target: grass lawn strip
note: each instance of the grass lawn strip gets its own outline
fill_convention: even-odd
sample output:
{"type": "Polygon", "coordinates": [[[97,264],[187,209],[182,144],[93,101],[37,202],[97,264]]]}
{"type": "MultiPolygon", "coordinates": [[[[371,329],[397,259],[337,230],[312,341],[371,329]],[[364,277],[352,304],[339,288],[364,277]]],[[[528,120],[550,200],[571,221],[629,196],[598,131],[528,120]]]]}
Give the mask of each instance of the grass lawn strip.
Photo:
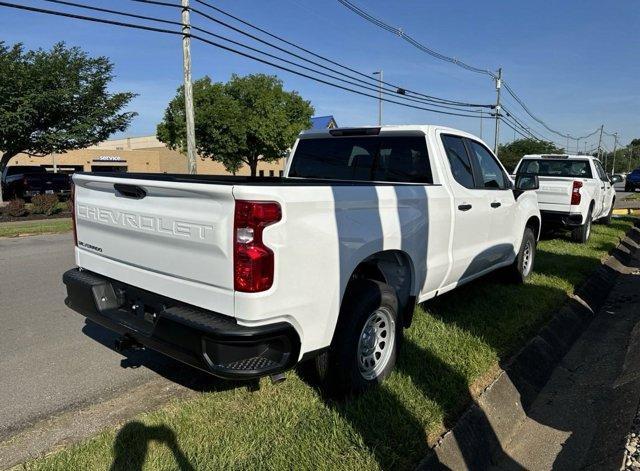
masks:
{"type": "Polygon", "coordinates": [[[372,469],[411,469],[423,458],[438,435],[451,426],[476,394],[496,376],[499,361],[507,359],[538,331],[551,315],[616,245],[633,223],[631,218],[615,218],[610,226],[595,225],[588,245],[577,244],[562,236],[540,242],[534,274],[524,286],[505,285],[495,276],[486,277],[418,307],[412,327],[408,330],[396,370],[383,386],[342,404],[323,399],[318,392],[293,373],[288,374],[288,380],[278,386],[262,379],[260,391],[252,392],[236,384],[212,380],[217,389],[190,400],[174,401],[165,407],[132,420],[119,430],[109,430],[88,441],[26,464],[25,469],[105,469],[114,464],[134,469],[174,469],[187,461],[195,469],[311,469],[341,470],[372,469]]]}
{"type": "Polygon", "coordinates": [[[71,218],[56,218],[40,220],[11,222],[0,223],[0,237],[15,237],[19,236],[49,233],[58,233],[70,231],[72,230],[72,222],[71,218]]]}

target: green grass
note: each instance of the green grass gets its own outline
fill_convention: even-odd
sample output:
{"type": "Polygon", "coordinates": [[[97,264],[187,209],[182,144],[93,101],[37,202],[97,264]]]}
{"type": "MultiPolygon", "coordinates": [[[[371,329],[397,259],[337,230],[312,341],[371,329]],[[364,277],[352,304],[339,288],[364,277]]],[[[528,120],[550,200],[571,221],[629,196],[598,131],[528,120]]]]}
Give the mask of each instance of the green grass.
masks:
{"type": "Polygon", "coordinates": [[[59,218],[55,219],[51,219],[26,221],[0,223],[0,237],[15,237],[23,235],[27,235],[49,233],[55,233],[66,232],[72,230],[72,223],[70,218],[59,218]]]}
{"type": "Polygon", "coordinates": [[[640,200],[640,193],[633,193],[629,195],[628,195],[623,198],[624,201],[635,200],[640,200]]]}
{"type": "Polygon", "coordinates": [[[118,430],[107,431],[88,441],[26,464],[26,469],[107,469],[113,464],[113,469],[205,469],[324,469],[329,470],[412,469],[428,451],[428,444],[447,427],[451,426],[476,393],[493,378],[501,361],[507,359],[549,319],[550,315],[618,243],[619,239],[632,225],[632,219],[613,219],[611,226],[594,225],[591,241],[585,245],[574,244],[564,237],[541,241],[534,274],[524,286],[503,285],[495,275],[477,281],[417,308],[413,326],[408,330],[396,370],[384,384],[358,398],[342,403],[327,400],[293,372],[285,382],[275,386],[263,379],[259,392],[251,392],[240,385],[211,380],[212,390],[190,400],[176,400],[160,410],[142,415],[118,430]]]}

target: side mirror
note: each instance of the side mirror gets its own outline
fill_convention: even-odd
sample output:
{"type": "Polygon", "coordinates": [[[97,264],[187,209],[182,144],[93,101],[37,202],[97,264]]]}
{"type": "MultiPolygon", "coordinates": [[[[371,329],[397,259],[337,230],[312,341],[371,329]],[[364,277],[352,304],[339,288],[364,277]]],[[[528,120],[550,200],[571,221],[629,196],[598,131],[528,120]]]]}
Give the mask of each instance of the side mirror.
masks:
{"type": "Polygon", "coordinates": [[[613,184],[618,183],[622,181],[622,177],[619,175],[612,175],[610,178],[611,183],[613,184]]]}
{"type": "Polygon", "coordinates": [[[521,192],[539,189],[539,179],[538,175],[532,174],[520,174],[516,176],[515,183],[515,191],[521,192]]]}

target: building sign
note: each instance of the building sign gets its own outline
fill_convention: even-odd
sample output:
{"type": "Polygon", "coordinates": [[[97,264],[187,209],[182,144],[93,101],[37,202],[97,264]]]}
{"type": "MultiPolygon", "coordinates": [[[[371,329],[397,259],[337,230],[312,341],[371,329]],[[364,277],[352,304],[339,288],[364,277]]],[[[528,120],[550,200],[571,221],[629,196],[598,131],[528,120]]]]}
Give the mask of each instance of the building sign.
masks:
{"type": "Polygon", "coordinates": [[[92,161],[97,162],[125,162],[127,161],[118,156],[114,156],[104,155],[103,156],[99,156],[95,159],[92,161]]]}

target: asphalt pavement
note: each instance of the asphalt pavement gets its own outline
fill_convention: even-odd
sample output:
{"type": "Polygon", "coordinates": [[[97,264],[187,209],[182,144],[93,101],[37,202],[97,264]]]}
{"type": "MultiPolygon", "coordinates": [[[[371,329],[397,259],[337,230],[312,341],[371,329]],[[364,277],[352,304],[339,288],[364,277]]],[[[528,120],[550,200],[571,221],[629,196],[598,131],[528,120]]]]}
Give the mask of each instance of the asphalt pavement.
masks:
{"type": "Polygon", "coordinates": [[[87,405],[104,401],[159,377],[185,374],[191,377],[192,370],[154,352],[141,352],[127,358],[111,349],[116,336],[94,324],[85,324],[85,318],[67,308],[64,303],[65,289],[61,279],[63,272],[74,266],[72,234],[37,236],[0,240],[0,365],[0,442],[46,418],[87,405]]]}

